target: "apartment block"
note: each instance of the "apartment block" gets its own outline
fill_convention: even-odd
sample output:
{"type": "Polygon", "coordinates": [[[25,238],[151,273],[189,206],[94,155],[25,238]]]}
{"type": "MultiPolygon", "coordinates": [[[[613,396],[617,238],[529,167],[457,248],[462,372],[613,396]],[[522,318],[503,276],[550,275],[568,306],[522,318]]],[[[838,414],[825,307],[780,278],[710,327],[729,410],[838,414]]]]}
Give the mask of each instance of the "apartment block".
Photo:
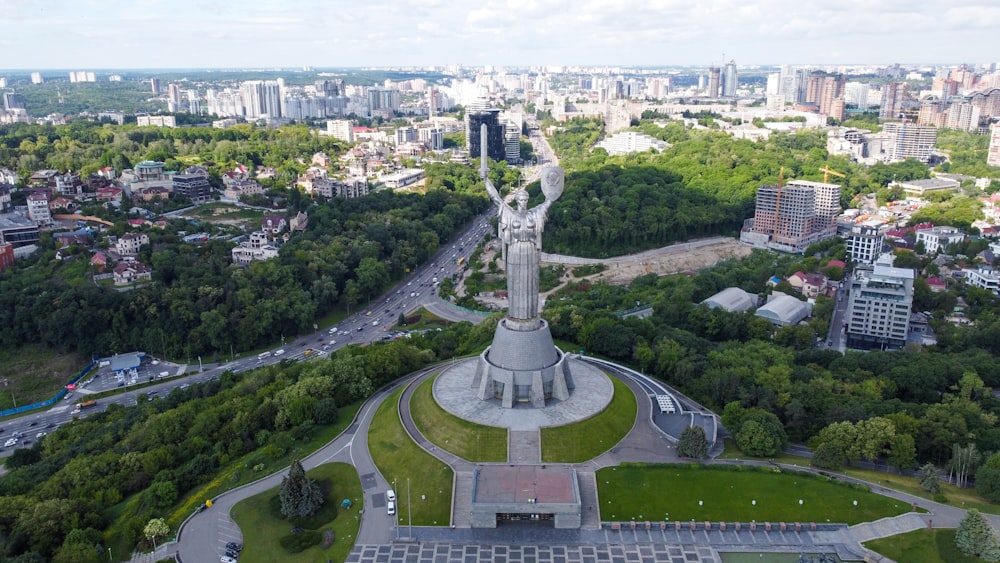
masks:
{"type": "Polygon", "coordinates": [[[855,226],[845,240],[846,249],[852,261],[859,264],[873,264],[880,254],[885,241],[885,235],[878,227],[868,226],[855,226]]]}
{"type": "Polygon", "coordinates": [[[874,349],[901,349],[906,343],[909,330],[909,320],[913,299],[914,270],[894,267],[886,260],[881,259],[871,266],[861,266],[856,269],[851,284],[845,322],[848,348],[865,350],[874,349]]]}
{"type": "Polygon", "coordinates": [[[968,285],[990,291],[996,295],[1000,295],[1000,273],[990,268],[973,269],[965,270],[965,280],[968,285]]]}
{"type": "Polygon", "coordinates": [[[994,166],[1000,167],[1000,123],[996,123],[991,126],[991,136],[987,156],[987,165],[994,166]]]}
{"type": "Polygon", "coordinates": [[[758,189],[754,217],[745,222],[741,234],[741,241],[757,246],[781,251],[801,253],[808,245],[836,236],[836,217],[840,210],[839,201],[841,185],[799,180],[793,180],[782,186],[763,185],[758,189]]]}
{"type": "Polygon", "coordinates": [[[965,239],[965,234],[954,227],[936,227],[929,229],[916,230],[916,243],[923,243],[924,245],[926,254],[932,254],[945,250],[948,245],[961,242],[965,239]]]}

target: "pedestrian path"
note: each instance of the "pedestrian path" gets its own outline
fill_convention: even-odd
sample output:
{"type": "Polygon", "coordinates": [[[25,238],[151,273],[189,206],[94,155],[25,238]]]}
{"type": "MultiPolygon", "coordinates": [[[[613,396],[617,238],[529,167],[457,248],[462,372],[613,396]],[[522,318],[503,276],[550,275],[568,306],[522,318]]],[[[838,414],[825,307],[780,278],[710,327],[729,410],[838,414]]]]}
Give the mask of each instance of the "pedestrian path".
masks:
{"type": "Polygon", "coordinates": [[[540,456],[540,434],[538,429],[533,430],[510,430],[508,433],[508,463],[514,465],[537,465],[541,463],[540,456]]]}
{"type": "Polygon", "coordinates": [[[927,528],[928,524],[923,515],[915,512],[910,512],[898,516],[885,518],[871,522],[862,523],[849,527],[847,531],[851,539],[859,543],[910,532],[915,530],[927,528]]]}

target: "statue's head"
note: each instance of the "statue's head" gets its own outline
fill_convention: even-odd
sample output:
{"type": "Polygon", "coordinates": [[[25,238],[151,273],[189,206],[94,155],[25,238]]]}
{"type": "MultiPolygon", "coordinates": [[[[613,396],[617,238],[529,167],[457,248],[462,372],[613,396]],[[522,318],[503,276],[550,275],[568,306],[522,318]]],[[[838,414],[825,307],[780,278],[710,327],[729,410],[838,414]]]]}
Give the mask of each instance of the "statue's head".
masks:
{"type": "Polygon", "coordinates": [[[519,189],[515,194],[515,200],[517,203],[518,209],[523,210],[527,209],[527,204],[529,199],[529,195],[527,191],[523,189],[519,189]]]}

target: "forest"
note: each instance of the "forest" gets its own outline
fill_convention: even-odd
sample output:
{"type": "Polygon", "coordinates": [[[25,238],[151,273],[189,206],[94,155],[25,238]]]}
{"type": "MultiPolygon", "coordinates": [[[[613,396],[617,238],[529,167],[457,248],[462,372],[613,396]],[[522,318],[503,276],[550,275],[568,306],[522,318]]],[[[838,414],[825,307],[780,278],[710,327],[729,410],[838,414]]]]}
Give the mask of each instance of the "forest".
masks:
{"type": "Polygon", "coordinates": [[[449,343],[475,348],[485,345],[484,334],[465,326],[449,331],[446,339],[434,331],[429,339],[418,335],[404,341],[341,349],[333,357],[306,362],[285,362],[240,374],[226,373],[217,380],[176,389],[164,397],[139,393],[136,407],[109,406],[107,411],[72,422],[35,442],[30,449],[21,448],[5,461],[9,473],[0,480],[0,559],[6,563],[95,563],[108,560],[111,545],[116,555],[128,553],[144,541],[142,529],[151,518],[165,518],[173,531],[204,498],[191,495],[221,482],[245,483],[285,466],[292,457],[307,454],[301,448],[339,420],[340,410],[365,399],[381,386],[454,352],[449,343]],[[441,339],[446,345],[440,348],[433,338],[441,339]]]}

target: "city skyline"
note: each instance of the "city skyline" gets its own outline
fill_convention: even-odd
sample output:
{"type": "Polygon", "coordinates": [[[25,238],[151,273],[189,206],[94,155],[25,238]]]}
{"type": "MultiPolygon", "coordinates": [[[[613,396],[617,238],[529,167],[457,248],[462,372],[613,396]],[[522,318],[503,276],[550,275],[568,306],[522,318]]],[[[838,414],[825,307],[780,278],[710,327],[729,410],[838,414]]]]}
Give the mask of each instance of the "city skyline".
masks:
{"type": "Polygon", "coordinates": [[[306,0],[277,3],[267,0],[196,5],[188,1],[143,0],[137,3],[120,0],[0,0],[7,24],[0,46],[9,54],[3,66],[11,70],[147,68],[218,68],[424,66],[451,64],[513,66],[538,65],[613,66],[717,65],[734,58],[739,65],[787,64],[854,65],[905,63],[944,64],[994,62],[1000,52],[1000,8],[979,0],[951,0],[945,7],[929,0],[874,0],[863,2],[764,0],[752,5],[734,0],[712,0],[693,4],[679,0],[593,0],[581,3],[564,0],[490,0],[475,4],[460,0],[377,0],[347,5],[306,0]]]}

